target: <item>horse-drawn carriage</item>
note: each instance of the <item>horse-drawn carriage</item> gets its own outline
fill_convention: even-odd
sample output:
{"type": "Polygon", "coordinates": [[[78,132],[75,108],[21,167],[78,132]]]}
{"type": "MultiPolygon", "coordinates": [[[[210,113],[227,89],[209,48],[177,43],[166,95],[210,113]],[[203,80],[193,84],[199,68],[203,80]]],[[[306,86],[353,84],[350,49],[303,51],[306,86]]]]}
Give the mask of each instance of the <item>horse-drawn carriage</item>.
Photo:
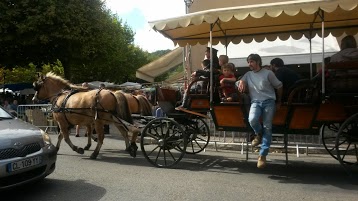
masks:
{"type": "MultiPolygon", "coordinates": [[[[76,92],[51,92],[52,89],[60,89],[68,87],[67,83],[59,77],[50,74],[43,78],[37,84],[37,98],[51,98],[53,102],[53,110],[61,128],[61,132],[65,134],[65,139],[68,143],[68,132],[66,140],[66,129],[69,124],[84,120],[92,122],[95,117],[96,126],[99,135],[99,144],[103,143],[103,124],[107,122],[114,123],[119,127],[121,132],[130,131],[139,133],[135,128],[125,128],[135,125],[142,125],[140,144],[143,154],[150,163],[158,167],[172,167],[180,161],[185,154],[196,154],[204,150],[210,141],[210,130],[206,120],[208,117],[206,113],[210,112],[217,130],[247,132],[246,156],[248,157],[249,139],[251,130],[247,121],[248,105],[243,102],[210,103],[209,94],[209,88],[198,91],[196,85],[198,81],[208,82],[208,79],[194,81],[189,85],[188,96],[190,106],[186,109],[176,109],[178,91],[172,89],[157,87],[157,99],[159,106],[166,112],[166,117],[157,118],[141,111],[137,111],[140,115],[132,115],[133,121],[128,120],[125,114],[120,114],[118,119],[111,120],[109,116],[114,115],[110,108],[101,108],[105,105],[120,103],[121,109],[125,110],[129,109],[132,114],[135,110],[124,103],[126,99],[119,99],[119,92],[115,92],[113,97],[117,97],[117,101],[106,103],[102,102],[106,96],[100,95],[102,90],[96,90],[84,93],[88,99],[90,105],[86,106],[77,104],[79,99],[75,96],[76,92]],[[92,108],[94,103],[97,108],[92,108]]],[[[356,83],[358,76],[349,70],[357,68],[358,62],[333,64],[328,65],[331,74],[344,73],[349,72],[349,74],[342,77],[336,75],[326,80],[328,88],[326,95],[322,97],[319,82],[310,80],[300,80],[290,93],[288,100],[276,113],[273,123],[273,132],[284,134],[284,143],[287,150],[288,135],[295,134],[321,135],[325,147],[330,154],[344,165],[351,164],[357,164],[357,148],[358,138],[357,134],[358,112],[357,100],[358,94],[356,83]],[[331,84],[336,81],[339,85],[331,84]]],[[[129,146],[127,141],[127,147],[132,156],[135,156],[135,147],[129,146]]],[[[73,150],[83,154],[83,150],[71,144],[73,150]]],[[[90,156],[95,159],[99,152],[100,147],[90,156]]],[[[58,148],[62,138],[60,134],[58,144],[58,148]]],[[[136,139],[132,138],[132,146],[136,139]]],[[[286,162],[288,158],[286,149],[286,162]]],[[[89,149],[90,144],[84,149],[89,149]]],[[[128,136],[124,135],[126,141],[128,136]]]]}
{"type": "MultiPolygon", "coordinates": [[[[358,13],[357,2],[353,0],[340,0],[334,1],[309,0],[305,1],[231,8],[227,9],[211,10],[174,19],[152,22],[154,27],[175,42],[182,46],[189,44],[226,42],[230,41],[234,43],[242,40],[249,41],[254,38],[258,40],[268,39],[285,38],[289,37],[300,38],[304,35],[310,39],[326,25],[330,33],[342,33],[346,31],[357,33],[358,27],[358,13]],[[322,23],[316,22],[317,19],[321,19],[322,23]],[[255,29],[251,25],[255,23],[255,29]],[[325,18],[328,22],[324,24],[325,18]]],[[[323,143],[328,152],[345,167],[349,164],[356,165],[358,160],[358,130],[357,126],[358,120],[357,99],[358,93],[356,85],[358,78],[353,72],[358,68],[357,63],[337,63],[326,66],[332,72],[340,72],[329,78],[322,76],[320,81],[309,80],[298,82],[296,87],[292,89],[287,102],[276,113],[273,123],[273,133],[284,133],[284,144],[287,150],[288,136],[292,134],[321,135],[323,143]]],[[[203,151],[210,141],[210,130],[205,120],[209,111],[217,130],[247,132],[246,157],[248,155],[250,127],[247,120],[247,105],[242,102],[228,103],[213,103],[212,85],[203,93],[191,93],[189,108],[185,110],[176,110],[177,92],[169,89],[158,88],[157,92],[159,104],[168,117],[156,118],[152,116],[139,116],[138,119],[145,125],[141,130],[140,145],[144,156],[152,164],[158,167],[171,167],[179,162],[186,153],[194,154],[203,151]]],[[[125,114],[115,121],[127,133],[133,122],[126,123],[125,114]]],[[[96,118],[113,109],[100,108],[100,110],[91,110],[96,118]]],[[[324,72],[324,48],[322,48],[322,72],[324,72]]],[[[96,156],[102,143],[103,137],[101,143],[94,156],[96,156]]],[[[286,150],[286,161],[289,159],[286,150]]],[[[322,30],[321,35],[326,35],[322,30]]],[[[132,129],[137,133],[137,129],[132,129]]]]}

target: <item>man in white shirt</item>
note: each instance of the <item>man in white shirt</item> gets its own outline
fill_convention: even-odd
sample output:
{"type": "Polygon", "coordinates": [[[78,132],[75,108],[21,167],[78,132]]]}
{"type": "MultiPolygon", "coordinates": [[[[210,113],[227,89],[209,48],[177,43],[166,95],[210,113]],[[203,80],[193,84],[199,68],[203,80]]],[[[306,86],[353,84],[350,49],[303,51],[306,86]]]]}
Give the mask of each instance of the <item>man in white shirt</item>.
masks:
{"type": "Polygon", "coordinates": [[[268,154],[271,143],[272,133],[272,122],[276,109],[280,108],[283,90],[281,81],[279,81],[273,72],[262,67],[262,62],[261,57],[257,54],[251,54],[246,58],[251,71],[247,72],[237,83],[239,91],[242,93],[248,90],[251,100],[251,105],[248,120],[256,136],[252,143],[254,147],[262,143],[259,155],[257,166],[259,168],[264,168],[266,164],[266,157],[268,154]],[[277,97],[276,99],[275,88],[277,91],[277,97]],[[262,116],[262,123],[261,125],[260,118],[262,116]]]}

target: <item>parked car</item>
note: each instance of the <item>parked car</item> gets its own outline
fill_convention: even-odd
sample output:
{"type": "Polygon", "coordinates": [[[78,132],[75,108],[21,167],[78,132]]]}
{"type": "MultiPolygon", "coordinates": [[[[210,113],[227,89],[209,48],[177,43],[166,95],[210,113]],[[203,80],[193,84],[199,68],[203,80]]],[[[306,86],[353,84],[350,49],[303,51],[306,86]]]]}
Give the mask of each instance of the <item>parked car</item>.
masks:
{"type": "Polygon", "coordinates": [[[31,182],[41,180],[53,172],[55,169],[57,157],[57,152],[55,146],[51,143],[50,136],[42,130],[31,124],[23,121],[17,118],[0,106],[0,190],[8,189],[31,182]]]}

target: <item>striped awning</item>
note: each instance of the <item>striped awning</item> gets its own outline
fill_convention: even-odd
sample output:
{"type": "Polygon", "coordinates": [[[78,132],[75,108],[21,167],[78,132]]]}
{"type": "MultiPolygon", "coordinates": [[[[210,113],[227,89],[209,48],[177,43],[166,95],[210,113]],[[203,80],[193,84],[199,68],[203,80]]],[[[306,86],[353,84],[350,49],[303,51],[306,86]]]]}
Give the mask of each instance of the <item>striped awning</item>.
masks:
{"type": "Polygon", "coordinates": [[[230,42],[237,44],[243,41],[248,44],[253,40],[260,42],[266,39],[270,41],[274,41],[279,38],[281,40],[287,40],[290,36],[294,39],[299,39],[303,37],[312,38],[317,35],[322,36],[322,21],[324,21],[325,35],[341,36],[344,33],[354,35],[358,32],[358,0],[297,0],[285,2],[261,4],[226,8],[212,9],[188,14],[178,17],[149,22],[151,27],[180,46],[201,44],[205,45],[209,42],[211,26],[212,30],[213,46],[219,43],[226,44],[230,42]]]}

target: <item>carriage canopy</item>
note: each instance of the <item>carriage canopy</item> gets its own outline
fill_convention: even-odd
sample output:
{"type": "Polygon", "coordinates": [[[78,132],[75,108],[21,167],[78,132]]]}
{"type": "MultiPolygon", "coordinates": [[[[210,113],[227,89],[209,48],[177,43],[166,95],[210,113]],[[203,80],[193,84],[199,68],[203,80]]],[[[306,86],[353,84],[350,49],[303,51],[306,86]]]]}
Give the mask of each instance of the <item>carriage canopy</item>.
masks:
{"type": "Polygon", "coordinates": [[[299,39],[303,37],[312,38],[317,35],[322,36],[322,26],[321,22],[324,21],[325,35],[341,36],[344,33],[354,35],[358,32],[358,0],[297,0],[295,1],[262,4],[225,8],[213,9],[189,14],[178,17],[149,22],[152,28],[159,32],[180,46],[201,44],[206,45],[209,40],[211,27],[212,29],[212,44],[215,45],[219,43],[226,44],[232,43],[237,44],[243,41],[248,44],[253,40],[260,42],[266,39],[270,41],[274,41],[278,38],[281,40],[287,40],[290,36],[294,39],[299,39]]]}

